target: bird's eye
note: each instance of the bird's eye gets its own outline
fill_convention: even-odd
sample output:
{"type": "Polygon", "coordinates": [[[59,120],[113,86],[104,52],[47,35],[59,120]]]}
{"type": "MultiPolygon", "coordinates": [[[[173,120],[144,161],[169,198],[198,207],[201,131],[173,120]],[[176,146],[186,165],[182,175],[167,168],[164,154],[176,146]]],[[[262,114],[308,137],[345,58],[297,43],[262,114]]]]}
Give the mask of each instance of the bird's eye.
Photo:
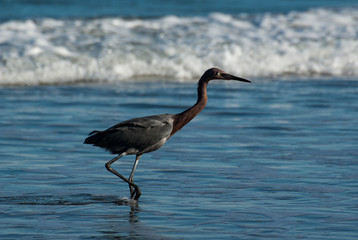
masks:
{"type": "Polygon", "coordinates": [[[222,75],[220,74],[222,73],[218,72],[215,74],[220,77],[222,75]]]}

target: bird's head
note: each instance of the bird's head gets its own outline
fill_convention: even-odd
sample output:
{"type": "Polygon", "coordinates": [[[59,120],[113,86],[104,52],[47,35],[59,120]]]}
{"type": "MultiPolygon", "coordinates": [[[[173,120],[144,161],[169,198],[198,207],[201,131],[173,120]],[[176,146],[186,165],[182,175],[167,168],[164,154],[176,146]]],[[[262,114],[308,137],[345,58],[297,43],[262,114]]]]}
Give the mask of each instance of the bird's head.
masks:
{"type": "Polygon", "coordinates": [[[237,77],[233,75],[227,73],[220,69],[216,68],[209,68],[204,74],[201,79],[206,80],[204,81],[217,80],[233,80],[247,82],[252,82],[248,80],[243,78],[237,77]]]}

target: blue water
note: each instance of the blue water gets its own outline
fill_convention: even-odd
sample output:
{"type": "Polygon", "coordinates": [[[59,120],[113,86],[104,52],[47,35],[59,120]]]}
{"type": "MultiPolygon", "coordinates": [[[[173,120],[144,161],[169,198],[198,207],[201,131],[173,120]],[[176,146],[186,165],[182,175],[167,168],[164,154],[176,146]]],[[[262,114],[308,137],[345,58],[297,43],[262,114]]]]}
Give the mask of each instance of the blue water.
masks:
{"type": "MultiPolygon", "coordinates": [[[[358,130],[356,122],[358,115],[358,86],[356,81],[334,80],[289,81],[277,80],[266,81],[256,80],[253,84],[237,83],[210,83],[209,88],[209,103],[202,113],[177,134],[160,150],[142,156],[134,181],[141,187],[143,194],[137,206],[124,201],[129,195],[128,185],[105,170],[104,165],[112,156],[101,150],[81,143],[92,129],[102,129],[122,120],[137,116],[168,112],[179,112],[195,102],[196,95],[195,84],[183,83],[162,83],[158,82],[72,86],[49,86],[1,88],[1,168],[0,218],[1,234],[4,239],[53,238],[114,238],[119,237],[145,239],[291,239],[295,238],[312,239],[354,239],[358,237],[358,207],[357,202],[358,190],[358,130]]],[[[113,165],[116,169],[127,176],[135,157],[128,156],[113,165]]]]}
{"type": "MultiPolygon", "coordinates": [[[[1,1],[0,13],[0,239],[341,239],[358,239],[358,212],[358,80],[358,13],[356,1],[204,1],[150,1],[1,1]],[[179,113],[196,102],[196,82],[205,69],[213,66],[220,67],[233,74],[249,78],[253,83],[223,82],[211,81],[208,90],[208,105],[200,114],[157,151],[142,156],[133,181],[141,187],[142,195],[138,203],[129,200],[128,185],[105,169],[104,164],[114,156],[101,149],[82,144],[90,131],[104,129],[129,118],[162,113],[179,113]]],[[[112,165],[115,169],[128,176],[135,156],[127,156],[112,165]]]]}

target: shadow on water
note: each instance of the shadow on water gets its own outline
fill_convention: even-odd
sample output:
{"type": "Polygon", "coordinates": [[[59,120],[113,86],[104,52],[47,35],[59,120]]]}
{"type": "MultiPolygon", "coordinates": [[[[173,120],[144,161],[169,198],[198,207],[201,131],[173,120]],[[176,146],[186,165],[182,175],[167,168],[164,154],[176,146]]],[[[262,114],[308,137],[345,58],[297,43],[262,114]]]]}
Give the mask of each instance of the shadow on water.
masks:
{"type": "Polygon", "coordinates": [[[42,195],[38,196],[30,195],[21,196],[3,197],[0,198],[0,204],[31,205],[38,205],[65,206],[63,205],[72,206],[90,205],[97,204],[114,204],[120,206],[126,206],[130,207],[130,221],[136,221],[136,214],[141,211],[136,200],[129,199],[125,198],[119,199],[115,196],[94,196],[90,194],[78,194],[76,195],[62,196],[42,195]]]}
{"type": "MultiPolygon", "coordinates": [[[[61,227],[56,218],[66,226],[71,226],[72,229],[80,230],[81,237],[87,237],[93,239],[118,239],[146,239],[149,235],[157,239],[161,239],[161,237],[154,233],[152,228],[147,226],[140,221],[139,214],[141,210],[137,201],[125,198],[119,198],[116,196],[103,196],[87,194],[62,195],[58,196],[47,194],[41,195],[29,194],[28,195],[12,196],[4,196],[0,197],[0,208],[6,209],[17,208],[16,214],[21,214],[25,226],[33,224],[26,220],[28,215],[32,217],[37,216],[38,219],[42,219],[42,223],[41,227],[37,227],[33,226],[35,230],[30,233],[17,233],[22,237],[26,236],[31,237],[52,236],[53,232],[47,230],[47,226],[58,225],[59,231],[61,231],[61,227]],[[48,215],[53,215],[55,219],[48,219],[48,215]],[[92,230],[88,232],[84,231],[88,228],[92,230]],[[31,209],[29,214],[26,209],[31,209]]],[[[6,210],[3,212],[4,220],[14,217],[14,214],[8,215],[6,210]]],[[[0,225],[2,224],[0,219],[0,225]]]]}
{"type": "Polygon", "coordinates": [[[118,196],[96,196],[89,194],[79,194],[75,195],[64,196],[42,195],[28,195],[5,197],[0,197],[0,204],[10,204],[31,205],[79,205],[102,204],[115,204],[121,206],[128,206],[132,208],[137,211],[139,211],[138,202],[134,200],[125,198],[118,199],[118,196]]]}

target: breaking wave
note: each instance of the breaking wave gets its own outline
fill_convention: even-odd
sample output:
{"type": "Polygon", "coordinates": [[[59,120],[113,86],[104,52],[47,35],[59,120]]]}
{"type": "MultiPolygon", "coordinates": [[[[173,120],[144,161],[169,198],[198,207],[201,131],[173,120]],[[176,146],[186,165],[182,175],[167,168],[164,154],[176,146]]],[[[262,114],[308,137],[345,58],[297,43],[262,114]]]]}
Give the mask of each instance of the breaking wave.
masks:
{"type": "Polygon", "coordinates": [[[358,8],[336,10],[330,9],[314,9],[302,12],[292,12],[285,14],[247,14],[233,15],[214,13],[204,17],[187,17],[167,16],[155,19],[102,18],[94,19],[55,19],[11,20],[0,24],[0,85],[19,85],[60,84],[84,81],[115,81],[139,79],[161,79],[170,81],[179,80],[185,81],[198,78],[205,69],[215,66],[237,75],[248,77],[320,77],[331,76],[358,77],[358,8]]]}

